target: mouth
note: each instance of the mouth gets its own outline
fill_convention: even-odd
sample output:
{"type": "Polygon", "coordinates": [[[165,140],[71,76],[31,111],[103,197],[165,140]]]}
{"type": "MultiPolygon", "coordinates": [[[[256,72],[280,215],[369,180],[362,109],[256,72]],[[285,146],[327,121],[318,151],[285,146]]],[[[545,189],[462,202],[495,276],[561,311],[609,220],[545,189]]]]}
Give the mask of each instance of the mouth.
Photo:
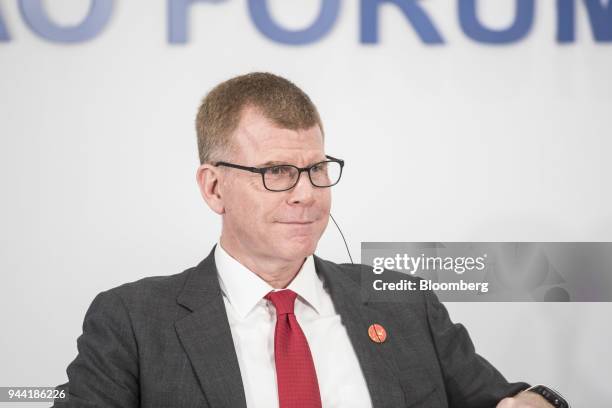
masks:
{"type": "Polygon", "coordinates": [[[308,225],[314,223],[314,221],[279,221],[277,222],[281,224],[294,225],[308,225]]]}

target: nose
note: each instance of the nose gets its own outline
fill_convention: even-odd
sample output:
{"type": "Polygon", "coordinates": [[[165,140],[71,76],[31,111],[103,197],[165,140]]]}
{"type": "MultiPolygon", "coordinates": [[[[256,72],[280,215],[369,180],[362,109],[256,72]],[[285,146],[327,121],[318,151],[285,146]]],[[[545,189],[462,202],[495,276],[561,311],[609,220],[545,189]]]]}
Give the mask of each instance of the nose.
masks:
{"type": "Polygon", "coordinates": [[[314,202],[315,196],[315,188],[310,181],[309,176],[307,172],[302,172],[299,179],[297,184],[290,190],[289,200],[290,204],[295,204],[310,205],[314,202]]]}

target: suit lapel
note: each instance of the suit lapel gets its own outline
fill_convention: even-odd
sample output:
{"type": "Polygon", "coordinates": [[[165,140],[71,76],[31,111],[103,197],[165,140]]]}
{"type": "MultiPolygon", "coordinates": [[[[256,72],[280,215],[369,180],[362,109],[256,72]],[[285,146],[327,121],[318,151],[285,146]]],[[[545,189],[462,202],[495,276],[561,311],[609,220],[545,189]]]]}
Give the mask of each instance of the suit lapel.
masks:
{"type": "Polygon", "coordinates": [[[315,263],[317,272],[323,275],[325,284],[330,293],[337,313],[341,315],[342,322],[346,329],[360,363],[374,407],[395,407],[407,406],[402,388],[399,382],[398,370],[393,354],[393,350],[389,341],[381,343],[375,343],[369,338],[368,329],[372,323],[378,323],[385,327],[391,327],[387,322],[388,318],[377,310],[369,306],[361,300],[361,288],[333,263],[325,261],[315,255],[315,263]]]}
{"type": "Polygon", "coordinates": [[[180,340],[190,360],[203,391],[210,406],[217,407],[229,407],[246,408],[246,400],[239,365],[223,300],[217,276],[213,247],[212,253],[190,272],[184,287],[177,300],[179,304],[189,309],[192,313],[177,321],[175,327],[180,340]]]}

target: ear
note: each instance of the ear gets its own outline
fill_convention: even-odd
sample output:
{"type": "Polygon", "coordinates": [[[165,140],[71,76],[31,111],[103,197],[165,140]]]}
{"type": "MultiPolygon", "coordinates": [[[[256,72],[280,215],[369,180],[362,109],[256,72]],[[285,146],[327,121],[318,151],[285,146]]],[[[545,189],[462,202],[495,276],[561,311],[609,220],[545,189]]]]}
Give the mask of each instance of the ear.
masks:
{"type": "Polygon", "coordinates": [[[211,165],[206,163],[199,166],[196,173],[196,178],[202,197],[213,211],[220,215],[225,213],[224,205],[220,190],[220,180],[221,174],[220,169],[211,165]]]}

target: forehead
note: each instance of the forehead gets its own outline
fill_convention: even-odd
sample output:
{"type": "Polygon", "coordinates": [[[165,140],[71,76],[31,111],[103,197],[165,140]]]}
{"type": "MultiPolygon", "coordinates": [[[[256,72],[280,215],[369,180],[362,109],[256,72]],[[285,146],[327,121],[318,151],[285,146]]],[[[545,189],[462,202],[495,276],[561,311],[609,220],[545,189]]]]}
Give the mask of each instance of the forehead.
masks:
{"type": "Polygon", "coordinates": [[[324,158],[323,137],[318,125],[305,129],[287,129],[279,126],[267,118],[256,109],[248,107],[242,112],[241,119],[237,128],[233,135],[238,154],[244,159],[252,161],[270,160],[287,161],[308,161],[324,158]]]}

